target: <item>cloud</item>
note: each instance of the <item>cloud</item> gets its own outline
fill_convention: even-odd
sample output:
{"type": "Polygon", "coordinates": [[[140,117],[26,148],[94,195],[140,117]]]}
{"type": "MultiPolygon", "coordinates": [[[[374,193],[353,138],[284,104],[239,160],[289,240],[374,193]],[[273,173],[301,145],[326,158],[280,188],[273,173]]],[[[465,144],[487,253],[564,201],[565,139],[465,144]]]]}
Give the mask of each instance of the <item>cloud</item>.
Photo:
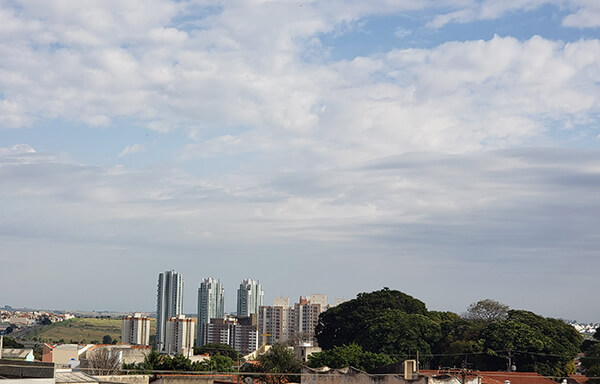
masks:
{"type": "Polygon", "coordinates": [[[127,145],[118,155],[118,157],[123,157],[132,154],[141,152],[145,150],[145,146],[142,144],[135,144],[131,145],[127,145]]]}
{"type": "MultiPolygon", "coordinates": [[[[88,255],[103,254],[107,266],[93,266],[99,270],[138,263],[138,272],[147,278],[150,292],[157,272],[168,266],[192,271],[205,265],[208,255],[222,255],[211,268],[232,283],[248,272],[244,262],[251,258],[264,267],[286,255],[286,263],[301,273],[313,271],[313,263],[334,267],[380,285],[401,275],[406,284],[419,282],[421,269],[432,279],[442,278],[450,268],[458,281],[483,273],[495,275],[486,285],[486,292],[497,297],[529,287],[530,279],[517,280],[518,270],[542,269],[547,283],[564,279],[564,259],[575,265],[587,265],[591,273],[597,268],[596,258],[600,177],[599,153],[577,149],[528,149],[493,151],[459,155],[443,155],[432,152],[407,153],[391,157],[375,159],[360,166],[288,171],[230,173],[206,178],[175,169],[155,168],[143,170],[77,164],[28,152],[29,159],[8,162],[0,158],[0,207],[5,214],[0,228],[3,235],[2,251],[24,262],[44,263],[44,274],[74,274],[95,264],[94,257],[68,262],[66,255],[78,249],[88,255]],[[61,263],[48,264],[34,255],[55,255],[59,250],[61,263]],[[512,275],[510,290],[501,284],[506,273],[512,275]],[[174,255],[165,262],[165,254],[174,255]]],[[[131,296],[122,300],[111,299],[103,305],[126,308],[134,299],[152,306],[152,297],[141,286],[130,291],[131,296]]],[[[302,278],[273,273],[271,277],[260,277],[272,287],[302,287],[302,278]]],[[[314,283],[333,295],[369,288],[339,282],[336,289],[325,278],[314,283]]],[[[105,280],[101,273],[85,276],[89,285],[95,286],[105,280]]],[[[120,268],[113,268],[117,287],[128,283],[120,268]]],[[[72,305],[85,302],[85,291],[70,298],[72,305]]],[[[440,295],[425,289],[418,296],[425,299],[440,295]]],[[[592,288],[597,283],[581,278],[582,289],[592,288]]],[[[556,314],[556,307],[549,304],[539,309],[556,314]]],[[[196,278],[188,273],[186,277],[193,287],[196,278]]],[[[461,289],[446,281],[448,291],[461,289]]],[[[447,298],[446,309],[453,301],[447,298]]]]}
{"type": "Polygon", "coordinates": [[[579,0],[581,1],[575,2],[580,6],[575,13],[570,14],[563,19],[563,26],[583,29],[584,28],[596,28],[600,27],[600,4],[595,1],[579,0]]]}
{"type": "Polygon", "coordinates": [[[25,144],[18,144],[11,147],[0,147],[0,156],[16,155],[27,154],[36,153],[35,149],[30,146],[31,145],[25,144]]]}

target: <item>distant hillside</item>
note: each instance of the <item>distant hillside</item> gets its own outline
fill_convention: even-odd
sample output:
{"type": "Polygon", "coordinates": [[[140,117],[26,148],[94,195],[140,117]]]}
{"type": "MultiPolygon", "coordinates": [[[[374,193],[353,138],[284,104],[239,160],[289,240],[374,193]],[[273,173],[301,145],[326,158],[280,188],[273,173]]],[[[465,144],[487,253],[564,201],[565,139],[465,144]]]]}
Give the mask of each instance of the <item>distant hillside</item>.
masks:
{"type": "MultiPolygon", "coordinates": [[[[79,343],[83,344],[92,343],[102,343],[103,337],[107,335],[120,343],[122,319],[93,318],[77,318],[69,320],[55,323],[46,326],[38,327],[24,338],[26,340],[32,340],[41,342],[58,343],[79,343]]],[[[156,332],[156,320],[151,318],[151,336],[156,332]]]]}

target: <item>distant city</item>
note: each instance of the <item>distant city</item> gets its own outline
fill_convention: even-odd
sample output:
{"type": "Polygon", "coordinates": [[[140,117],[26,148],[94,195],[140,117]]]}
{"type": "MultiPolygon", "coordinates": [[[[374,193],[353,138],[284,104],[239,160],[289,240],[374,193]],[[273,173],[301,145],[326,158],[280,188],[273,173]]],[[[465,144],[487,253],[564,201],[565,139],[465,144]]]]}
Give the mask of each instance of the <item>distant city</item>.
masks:
{"type": "MultiPolygon", "coordinates": [[[[174,270],[162,272],[158,276],[156,299],[156,313],[77,312],[17,309],[7,305],[0,312],[0,332],[6,333],[14,328],[26,327],[45,322],[52,323],[64,321],[77,317],[105,317],[122,319],[121,342],[135,346],[154,346],[159,352],[170,355],[181,355],[191,358],[194,354],[194,348],[213,343],[226,344],[244,355],[250,354],[264,346],[279,343],[294,345],[312,346],[315,330],[320,314],[330,308],[343,303],[346,299],[336,299],[335,303],[329,304],[327,295],[320,293],[301,296],[293,304],[289,297],[275,297],[272,305],[264,305],[264,292],[260,281],[249,278],[241,280],[237,290],[236,312],[228,315],[224,310],[225,290],[220,280],[212,277],[205,278],[199,283],[196,316],[185,315],[183,304],[183,276],[174,270]],[[156,315],[156,330],[155,337],[151,338],[150,319],[156,315]]],[[[583,335],[592,335],[600,327],[600,323],[581,323],[571,320],[564,320],[583,335]]]]}

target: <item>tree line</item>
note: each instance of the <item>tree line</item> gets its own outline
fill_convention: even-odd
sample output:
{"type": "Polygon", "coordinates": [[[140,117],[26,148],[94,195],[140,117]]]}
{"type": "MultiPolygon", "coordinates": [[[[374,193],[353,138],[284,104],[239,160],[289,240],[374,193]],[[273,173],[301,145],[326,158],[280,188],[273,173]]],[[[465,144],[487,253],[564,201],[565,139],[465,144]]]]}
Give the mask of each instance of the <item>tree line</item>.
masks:
{"type": "Polygon", "coordinates": [[[333,367],[354,364],[356,368],[368,370],[383,362],[396,362],[419,356],[421,366],[432,368],[445,367],[464,367],[477,370],[512,370],[537,372],[546,376],[562,377],[575,373],[574,359],[581,350],[582,336],[571,326],[561,320],[544,317],[525,310],[512,310],[507,306],[489,299],[472,304],[463,316],[450,312],[428,311],[423,302],[404,293],[385,288],[379,291],[359,294],[356,299],[341,304],[321,314],[319,323],[316,329],[316,338],[323,351],[310,357],[309,366],[327,365],[333,367]]]}

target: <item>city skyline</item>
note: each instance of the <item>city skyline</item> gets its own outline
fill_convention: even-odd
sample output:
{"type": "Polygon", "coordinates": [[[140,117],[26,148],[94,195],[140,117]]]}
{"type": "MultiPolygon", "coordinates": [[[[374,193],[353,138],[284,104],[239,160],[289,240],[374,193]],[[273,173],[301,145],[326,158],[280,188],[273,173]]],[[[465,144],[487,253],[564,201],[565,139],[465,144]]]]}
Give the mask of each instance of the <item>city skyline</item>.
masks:
{"type": "Polygon", "coordinates": [[[236,311],[235,291],[241,278],[260,278],[267,303],[277,296],[297,297],[322,292],[333,298],[350,298],[388,286],[426,302],[429,309],[462,312],[473,302],[487,298],[547,316],[588,321],[600,320],[600,310],[578,292],[596,292],[600,273],[600,86],[600,7],[592,0],[302,1],[235,1],[197,0],[64,1],[0,1],[0,264],[6,273],[0,281],[0,303],[33,308],[135,311],[154,310],[157,272],[174,269],[185,275],[184,310],[194,314],[201,277],[218,275],[226,290],[225,311],[236,311]]]}

